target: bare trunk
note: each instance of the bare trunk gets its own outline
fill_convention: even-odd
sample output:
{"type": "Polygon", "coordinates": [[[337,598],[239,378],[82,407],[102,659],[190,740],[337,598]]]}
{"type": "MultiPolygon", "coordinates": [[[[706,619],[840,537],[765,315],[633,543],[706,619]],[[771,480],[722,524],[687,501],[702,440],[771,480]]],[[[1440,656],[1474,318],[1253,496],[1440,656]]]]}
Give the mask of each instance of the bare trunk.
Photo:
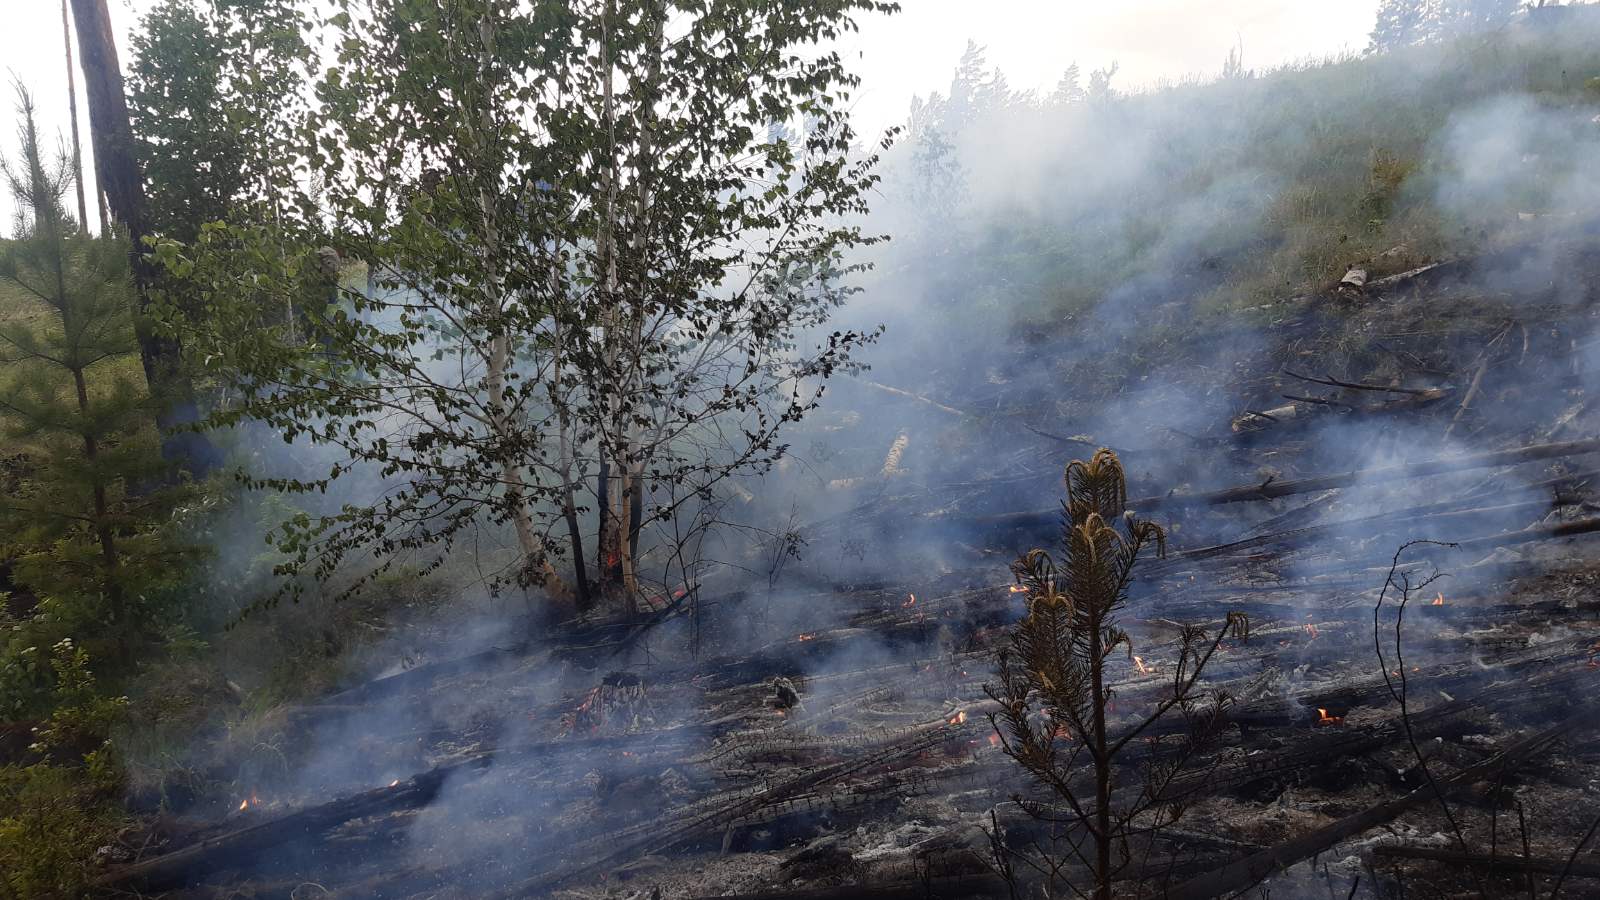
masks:
{"type": "MultiPolygon", "coordinates": [[[[70,0],[79,39],[79,56],[88,98],[97,183],[105,193],[111,215],[127,228],[139,311],[142,315],[148,306],[154,274],[142,250],[147,233],[141,175],[133,151],[131,131],[113,33],[105,0],[70,0]]],[[[136,329],[144,371],[152,395],[157,403],[157,426],[162,430],[162,457],[201,478],[221,461],[217,451],[204,435],[182,429],[198,421],[199,415],[190,379],[181,366],[181,348],[177,340],[159,335],[142,323],[136,329]]]]}
{"type": "Polygon", "coordinates": [[[69,115],[71,122],[71,146],[78,212],[78,223],[80,232],[88,233],[85,179],[83,170],[76,98],[75,75],[73,67],[72,54],[71,28],[67,0],[62,1],[62,13],[65,57],[69,91],[69,115]]]}
{"type": "Polygon", "coordinates": [[[1090,641],[1093,733],[1090,737],[1095,767],[1096,795],[1095,821],[1092,830],[1096,852],[1094,897],[1098,900],[1110,900],[1112,835],[1111,830],[1111,760],[1108,754],[1108,743],[1106,731],[1106,698],[1104,684],[1104,655],[1101,638],[1102,623],[1096,620],[1091,630],[1090,641]]]}
{"type": "Polygon", "coordinates": [[[608,0],[604,9],[601,62],[604,69],[603,112],[607,129],[607,191],[601,247],[604,284],[602,327],[604,337],[603,360],[608,383],[601,385],[609,394],[605,399],[606,414],[600,449],[602,456],[598,493],[600,517],[599,549],[602,596],[612,597],[622,592],[628,611],[633,611],[636,600],[629,591],[630,583],[626,547],[627,466],[624,435],[620,337],[622,316],[618,304],[617,214],[620,174],[617,153],[615,94],[615,69],[611,30],[616,18],[615,2],[608,0]]]}
{"type": "MultiPolygon", "coordinates": [[[[479,179],[477,202],[483,239],[484,265],[493,275],[486,281],[483,313],[492,330],[487,366],[488,419],[495,441],[512,449],[500,461],[506,508],[515,530],[523,580],[542,584],[552,600],[565,601],[571,597],[566,586],[551,566],[529,509],[524,486],[525,470],[516,454],[521,452],[516,411],[507,404],[507,376],[512,357],[512,342],[504,324],[505,309],[504,268],[500,255],[502,246],[495,195],[483,181],[491,175],[476,173],[479,179]]],[[[488,79],[493,60],[494,20],[486,15],[479,23],[480,38],[479,59],[485,92],[489,91],[488,79]]],[[[493,129],[488,96],[482,108],[475,138],[482,149],[493,129]]]]}
{"type": "MultiPolygon", "coordinates": [[[[636,203],[631,252],[634,299],[628,318],[626,378],[623,384],[624,396],[643,388],[642,339],[649,287],[649,265],[648,258],[652,180],[655,94],[660,78],[662,43],[664,39],[665,13],[652,4],[654,22],[650,68],[643,82],[639,107],[641,120],[638,157],[636,167],[636,203]]],[[[643,453],[633,418],[629,415],[622,424],[625,452],[620,462],[623,478],[619,509],[618,543],[621,553],[623,586],[630,599],[630,610],[639,592],[637,577],[637,558],[640,533],[643,523],[643,453]]]]}
{"type": "MultiPolygon", "coordinates": [[[[557,412],[559,443],[559,462],[562,487],[562,513],[567,525],[570,550],[573,561],[576,599],[579,612],[588,612],[594,605],[586,570],[584,541],[577,513],[573,468],[575,455],[573,427],[562,378],[567,337],[558,312],[554,319],[553,335],[554,353],[550,377],[552,406],[557,412]]],[[[550,290],[553,299],[563,287],[558,273],[560,254],[552,254],[550,290]]]]}

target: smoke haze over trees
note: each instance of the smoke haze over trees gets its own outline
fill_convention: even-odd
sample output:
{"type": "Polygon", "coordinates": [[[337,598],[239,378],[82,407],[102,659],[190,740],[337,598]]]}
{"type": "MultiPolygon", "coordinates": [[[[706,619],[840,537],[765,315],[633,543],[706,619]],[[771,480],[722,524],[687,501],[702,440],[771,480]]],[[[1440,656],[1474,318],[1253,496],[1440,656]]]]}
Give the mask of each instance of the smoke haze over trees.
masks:
{"type": "MultiPolygon", "coordinates": [[[[664,867],[674,897],[790,887],[840,890],[954,846],[966,866],[1050,825],[1048,803],[1069,803],[1081,845],[1036,847],[1027,858],[1102,897],[1142,870],[1126,846],[1179,823],[1164,791],[1239,768],[1228,754],[1337,743],[1347,711],[1305,704],[1330,693],[1350,703],[1350,741],[1314,816],[1420,789],[1409,761],[1348,747],[1409,732],[1388,721],[1346,633],[1377,547],[1408,528],[1446,542],[1471,525],[1453,600],[1416,662],[1447,673],[1423,715],[1484,689],[1519,614],[1508,571],[1549,579],[1548,558],[1496,546],[1600,530],[1585,514],[1596,346],[1585,329],[1600,203],[1600,29],[1589,7],[1531,9],[1498,0],[1382,0],[1364,49],[1296,63],[1240,39],[1188,78],[1151,84],[1064,34],[1048,80],[1016,75],[1006,54],[971,39],[882,131],[853,113],[867,91],[850,42],[897,19],[894,2],[154,0],[122,53],[136,217],[98,237],[72,216],[70,154],[55,162],[31,112],[6,172],[19,214],[0,254],[0,568],[0,882],[13,894],[260,888],[323,874],[342,893],[534,895],[664,867]],[[1526,452],[1512,463],[1402,478],[1408,467],[1526,452]],[[160,449],[203,437],[226,462],[214,470],[160,449]],[[1032,776],[1049,789],[1014,808],[996,786],[1032,776]],[[192,390],[197,418],[174,420],[165,383],[192,390]],[[140,365],[141,337],[172,352],[170,369],[140,365]],[[1259,611],[1268,637],[1246,643],[1259,611]]],[[[1284,777],[1198,801],[1241,861],[1312,831],[1284,777]]],[[[1542,629],[1515,648],[1576,676],[1581,580],[1537,601],[1542,629]]],[[[1461,771],[1499,757],[1460,741],[1461,771]]],[[[1469,853],[1479,834],[1453,828],[1449,852],[1469,853]]],[[[1401,624],[1380,600],[1373,627],[1401,624]]]]}

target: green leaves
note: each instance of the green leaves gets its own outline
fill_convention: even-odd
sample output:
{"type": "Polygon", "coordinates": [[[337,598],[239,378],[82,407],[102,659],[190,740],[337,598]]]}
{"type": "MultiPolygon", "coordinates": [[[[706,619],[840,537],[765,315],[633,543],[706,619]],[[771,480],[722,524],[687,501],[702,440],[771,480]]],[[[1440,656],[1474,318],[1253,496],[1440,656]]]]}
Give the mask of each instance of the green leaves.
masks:
{"type": "MultiPolygon", "coordinates": [[[[234,0],[190,21],[173,11],[149,42],[151,66],[194,46],[216,46],[224,59],[199,73],[218,97],[241,91],[253,120],[267,123],[275,166],[249,170],[267,189],[239,186],[220,224],[173,232],[155,253],[173,283],[158,320],[226,381],[231,402],[212,415],[213,426],[256,419],[292,439],[327,444],[386,479],[383,498],[328,521],[290,521],[299,565],[316,568],[356,551],[444,553],[466,528],[512,524],[527,559],[584,552],[543,537],[574,494],[599,498],[598,469],[648,471],[646,520],[670,516],[674,497],[707,495],[721,480],[768,465],[783,450],[775,435],[816,405],[824,381],[877,333],[816,334],[854,291],[844,256],[870,241],[851,220],[865,210],[877,157],[858,155],[841,98],[854,82],[836,55],[813,50],[859,15],[890,10],[893,4],[846,0],[810,4],[593,0],[339,3],[307,45],[328,47],[334,58],[314,84],[315,110],[262,103],[305,66],[305,50],[275,29],[243,36],[239,23],[288,21],[299,15],[286,0],[234,0]],[[309,263],[324,243],[366,269],[329,283],[309,263]],[[264,53],[262,79],[236,82],[226,73],[264,53]]],[[[286,490],[323,489],[326,479],[274,481],[286,490]]],[[[515,580],[527,566],[509,565],[496,580],[515,580]]],[[[216,152],[238,150],[223,133],[216,152]]]]}

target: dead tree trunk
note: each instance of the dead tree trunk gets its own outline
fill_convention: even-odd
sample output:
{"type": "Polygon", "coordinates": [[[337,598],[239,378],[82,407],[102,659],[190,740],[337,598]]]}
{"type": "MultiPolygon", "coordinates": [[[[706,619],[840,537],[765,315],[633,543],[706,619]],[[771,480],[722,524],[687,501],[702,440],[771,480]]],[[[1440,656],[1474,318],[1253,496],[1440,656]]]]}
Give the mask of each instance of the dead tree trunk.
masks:
{"type": "Polygon", "coordinates": [[[85,178],[83,170],[76,98],[75,74],[73,70],[71,28],[67,0],[62,0],[62,13],[65,57],[69,92],[69,115],[71,122],[71,140],[72,160],[78,210],[78,223],[80,232],[88,234],[85,178]]]}
{"type": "Polygon", "coordinates": [[[79,56],[88,100],[97,184],[106,196],[111,215],[127,229],[140,323],[136,328],[144,374],[157,407],[156,420],[162,432],[163,459],[201,478],[221,461],[215,448],[204,435],[186,429],[200,419],[192,385],[181,365],[181,346],[176,339],[157,334],[142,322],[156,274],[143,253],[143,242],[148,233],[141,176],[134,149],[122,79],[106,0],[72,0],[71,5],[79,41],[79,56]]]}

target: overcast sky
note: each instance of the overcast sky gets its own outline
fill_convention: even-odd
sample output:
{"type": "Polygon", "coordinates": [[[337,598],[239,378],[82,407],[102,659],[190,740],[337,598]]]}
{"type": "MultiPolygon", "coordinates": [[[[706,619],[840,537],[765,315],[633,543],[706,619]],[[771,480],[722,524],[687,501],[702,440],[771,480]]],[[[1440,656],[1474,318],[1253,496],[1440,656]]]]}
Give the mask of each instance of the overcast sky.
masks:
{"type": "MultiPolygon", "coordinates": [[[[902,0],[902,14],[865,21],[861,34],[846,45],[852,64],[864,80],[855,108],[859,129],[868,135],[902,120],[912,96],[945,89],[969,37],[987,48],[989,61],[1003,70],[1013,88],[1049,90],[1069,63],[1076,61],[1085,73],[1115,63],[1121,67],[1113,84],[1125,90],[1219,71],[1230,49],[1242,47],[1246,67],[1257,68],[1362,49],[1373,21],[1378,0],[902,0]]],[[[46,136],[68,136],[60,0],[4,0],[10,8],[0,35],[0,63],[35,92],[46,136]]],[[[123,62],[128,62],[127,36],[154,0],[108,0],[123,62]]],[[[9,154],[16,147],[14,110],[9,90],[0,104],[0,149],[9,154]]],[[[87,111],[80,95],[80,121],[88,166],[87,111]]],[[[0,197],[0,213],[8,230],[12,218],[10,197],[0,197]]]]}

